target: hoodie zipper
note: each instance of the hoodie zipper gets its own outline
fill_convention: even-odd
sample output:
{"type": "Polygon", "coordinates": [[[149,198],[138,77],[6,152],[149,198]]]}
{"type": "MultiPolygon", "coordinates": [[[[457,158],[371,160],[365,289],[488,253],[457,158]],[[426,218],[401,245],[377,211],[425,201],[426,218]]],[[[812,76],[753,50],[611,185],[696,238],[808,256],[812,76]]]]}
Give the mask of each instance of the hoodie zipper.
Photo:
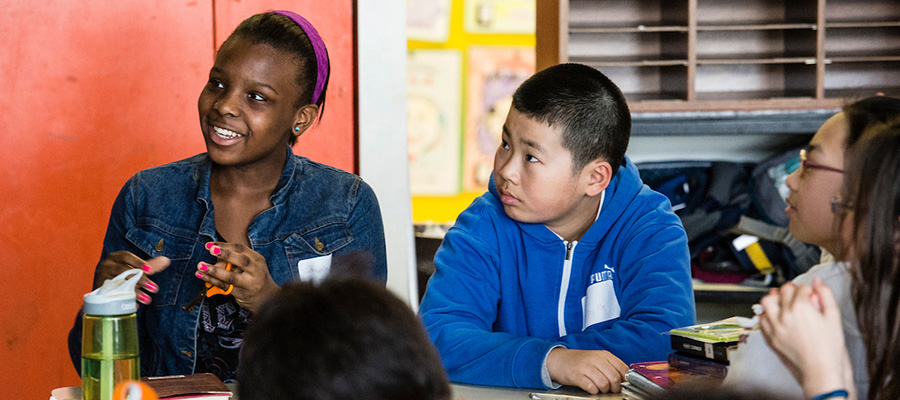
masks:
{"type": "Polygon", "coordinates": [[[560,285],[560,292],[558,302],[558,322],[559,336],[563,337],[567,335],[565,324],[565,305],[570,278],[571,274],[572,256],[574,249],[578,242],[576,241],[569,242],[567,241],[563,241],[566,249],[564,262],[562,279],[560,285]]]}

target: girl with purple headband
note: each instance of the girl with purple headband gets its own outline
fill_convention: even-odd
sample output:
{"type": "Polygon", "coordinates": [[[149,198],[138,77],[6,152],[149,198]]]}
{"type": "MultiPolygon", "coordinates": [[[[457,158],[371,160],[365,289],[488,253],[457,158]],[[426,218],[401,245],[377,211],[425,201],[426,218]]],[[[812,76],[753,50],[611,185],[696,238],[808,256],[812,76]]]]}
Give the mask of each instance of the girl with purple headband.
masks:
{"type": "MultiPolygon", "coordinates": [[[[371,188],[357,176],[293,154],[291,145],[323,115],[330,69],[326,46],[316,30],[306,19],[290,11],[274,11],[255,15],[242,22],[221,46],[198,101],[199,119],[207,153],[137,173],[126,183],[114,203],[100,259],[94,275],[94,288],[125,270],[137,267],[146,271],[135,294],[142,305],[138,312],[142,377],[210,372],[227,382],[234,379],[244,328],[253,314],[288,281],[304,280],[316,282],[330,272],[332,258],[358,251],[370,255],[372,280],[386,281],[386,262],[383,227],[377,199],[371,188]]],[[[81,313],[69,335],[69,351],[76,368],[80,370],[81,313]]]]}

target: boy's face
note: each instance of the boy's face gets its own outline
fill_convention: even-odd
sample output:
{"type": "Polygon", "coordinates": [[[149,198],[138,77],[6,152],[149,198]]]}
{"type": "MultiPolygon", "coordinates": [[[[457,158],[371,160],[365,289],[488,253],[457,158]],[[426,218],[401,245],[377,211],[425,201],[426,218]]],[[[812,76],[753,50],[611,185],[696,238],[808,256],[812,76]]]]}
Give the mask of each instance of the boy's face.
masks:
{"type": "Polygon", "coordinates": [[[495,154],[494,165],[494,180],[506,213],[510,218],[522,222],[543,224],[567,240],[577,237],[588,218],[592,223],[596,216],[599,198],[587,195],[592,164],[590,163],[581,170],[573,173],[574,166],[571,152],[562,145],[561,128],[538,122],[528,117],[511,107],[502,131],[501,143],[495,154]]]}
{"type": "Polygon", "coordinates": [[[789,230],[798,240],[823,247],[837,256],[836,252],[839,248],[840,235],[836,228],[836,219],[831,210],[831,202],[840,192],[844,174],[815,166],[819,165],[837,169],[844,169],[844,146],[848,133],[848,123],[843,113],[839,113],[825,122],[811,140],[806,150],[807,162],[812,163],[807,167],[801,167],[788,176],[786,183],[790,191],[787,201],[786,213],[790,221],[789,230]]]}

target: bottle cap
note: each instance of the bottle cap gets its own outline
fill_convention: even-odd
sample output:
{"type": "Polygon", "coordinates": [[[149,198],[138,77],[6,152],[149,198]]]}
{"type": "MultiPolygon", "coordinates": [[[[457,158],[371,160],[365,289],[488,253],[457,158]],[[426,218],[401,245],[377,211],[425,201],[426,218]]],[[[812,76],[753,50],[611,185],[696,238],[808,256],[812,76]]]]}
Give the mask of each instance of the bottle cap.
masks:
{"type": "Polygon", "coordinates": [[[137,308],[135,288],[144,272],[138,269],[130,269],[111,279],[106,280],[101,287],[89,293],[84,295],[84,313],[92,315],[119,315],[128,314],[136,312],[137,308]]]}

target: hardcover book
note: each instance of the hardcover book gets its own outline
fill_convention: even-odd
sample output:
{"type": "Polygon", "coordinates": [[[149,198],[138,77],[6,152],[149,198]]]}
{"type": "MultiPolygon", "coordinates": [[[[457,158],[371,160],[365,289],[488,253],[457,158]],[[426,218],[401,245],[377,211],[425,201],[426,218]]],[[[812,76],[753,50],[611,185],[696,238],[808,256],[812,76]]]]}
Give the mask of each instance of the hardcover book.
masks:
{"type": "Polygon", "coordinates": [[[727,375],[728,365],[727,363],[691,356],[676,352],[668,354],[668,362],[669,366],[684,370],[708,375],[716,377],[723,378],[727,375]]]}
{"type": "Polygon", "coordinates": [[[626,373],[626,381],[621,383],[622,392],[621,392],[625,399],[632,400],[652,400],[655,396],[627,381],[628,378],[626,373]]]}
{"type": "Polygon", "coordinates": [[[158,398],[168,400],[228,400],[233,394],[231,390],[215,375],[207,373],[201,373],[189,375],[179,375],[142,378],[142,381],[156,391],[158,398]]]}
{"type": "Polygon", "coordinates": [[[728,342],[711,342],[696,338],[676,335],[670,335],[671,348],[677,352],[696,357],[719,361],[727,363],[729,360],[728,350],[737,346],[738,341],[728,342]]]}
{"type": "Polygon", "coordinates": [[[676,386],[681,387],[698,384],[701,385],[718,385],[722,380],[721,378],[709,375],[676,368],[670,366],[667,361],[655,361],[653,362],[647,362],[635,363],[630,365],[631,369],[626,375],[626,380],[632,384],[652,394],[656,395],[676,386]],[[628,374],[632,372],[639,374],[647,380],[633,376],[630,380],[628,374]],[[647,384],[646,381],[652,382],[656,387],[647,384]]]}
{"type": "Polygon", "coordinates": [[[738,324],[735,316],[711,323],[695,325],[672,329],[669,333],[674,336],[680,336],[692,338],[707,342],[734,342],[738,341],[740,336],[745,330],[742,326],[738,324]]]}
{"type": "Polygon", "coordinates": [[[660,386],[652,380],[633,369],[630,369],[625,375],[625,379],[629,386],[628,391],[638,395],[634,397],[643,398],[653,398],[665,395],[666,389],[660,386]]]}

